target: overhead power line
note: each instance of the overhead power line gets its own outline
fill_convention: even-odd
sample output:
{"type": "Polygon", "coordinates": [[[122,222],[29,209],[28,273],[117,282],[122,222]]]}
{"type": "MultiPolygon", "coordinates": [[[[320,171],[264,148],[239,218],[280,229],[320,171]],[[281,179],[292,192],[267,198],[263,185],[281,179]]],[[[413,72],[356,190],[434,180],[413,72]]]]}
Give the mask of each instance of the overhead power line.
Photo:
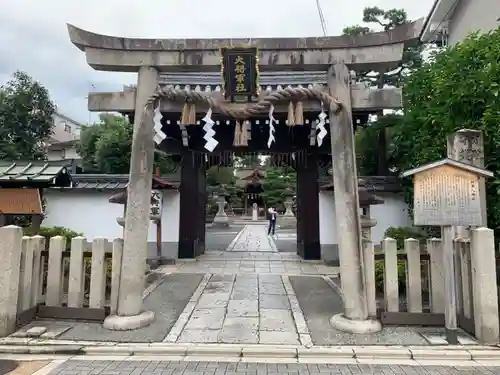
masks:
{"type": "Polygon", "coordinates": [[[324,18],[323,12],[321,6],[320,0],[316,0],[316,5],[320,21],[320,22],[324,36],[326,36],[328,35],[326,22],[324,18]]]}

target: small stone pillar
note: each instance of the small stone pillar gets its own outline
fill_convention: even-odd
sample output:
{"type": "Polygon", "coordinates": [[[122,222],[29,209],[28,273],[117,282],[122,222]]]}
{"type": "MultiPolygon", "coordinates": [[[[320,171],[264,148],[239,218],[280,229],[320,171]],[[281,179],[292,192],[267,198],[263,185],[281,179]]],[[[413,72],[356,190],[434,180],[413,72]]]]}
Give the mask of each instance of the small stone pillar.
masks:
{"type": "Polygon", "coordinates": [[[499,341],[500,328],[499,330],[499,317],[497,287],[494,232],[490,229],[483,227],[471,230],[471,253],[472,275],[472,290],[475,334],[478,340],[485,344],[497,344],[499,341]]]}
{"type": "Polygon", "coordinates": [[[0,253],[2,261],[0,263],[0,315],[3,319],[0,319],[0,337],[5,337],[15,331],[18,302],[18,296],[20,280],[20,268],[22,248],[22,228],[15,226],[5,226],[0,228],[0,253]]]}
{"type": "Polygon", "coordinates": [[[106,318],[103,324],[105,328],[112,330],[132,330],[147,326],[155,320],[154,312],[143,310],[143,296],[145,281],[144,271],[146,266],[148,233],[150,224],[149,211],[151,195],[154,156],[153,123],[154,110],[147,112],[143,109],[158,85],[159,71],[153,66],[141,66],[138,72],[138,81],[135,102],[135,111],[131,152],[129,183],[127,190],[127,204],[124,234],[124,243],[117,313],[106,318]]]}
{"type": "Polygon", "coordinates": [[[252,208],[252,221],[258,221],[258,207],[257,203],[253,203],[252,208]]]}
{"type": "Polygon", "coordinates": [[[213,222],[213,227],[229,227],[229,219],[225,211],[226,200],[225,199],[224,195],[219,195],[216,199],[218,206],[218,211],[215,216],[213,222]]]}

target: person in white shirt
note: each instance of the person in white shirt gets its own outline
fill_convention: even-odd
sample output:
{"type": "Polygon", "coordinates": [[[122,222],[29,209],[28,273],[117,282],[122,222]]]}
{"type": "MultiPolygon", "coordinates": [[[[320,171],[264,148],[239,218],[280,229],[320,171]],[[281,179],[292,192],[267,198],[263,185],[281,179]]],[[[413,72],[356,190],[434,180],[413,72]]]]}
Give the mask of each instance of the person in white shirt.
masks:
{"type": "Polygon", "coordinates": [[[276,222],[277,218],[277,213],[275,209],[274,208],[270,208],[269,211],[269,220],[268,235],[275,235],[276,222]]]}

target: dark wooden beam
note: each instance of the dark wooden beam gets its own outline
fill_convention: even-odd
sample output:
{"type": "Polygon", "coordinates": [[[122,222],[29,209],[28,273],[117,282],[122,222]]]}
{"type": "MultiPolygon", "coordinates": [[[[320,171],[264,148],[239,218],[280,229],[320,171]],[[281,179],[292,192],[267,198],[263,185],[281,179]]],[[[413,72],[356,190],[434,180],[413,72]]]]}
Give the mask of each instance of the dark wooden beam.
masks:
{"type": "Polygon", "coordinates": [[[321,251],[319,235],[319,191],[318,184],[313,182],[317,181],[318,177],[317,160],[315,154],[309,154],[302,163],[297,164],[297,239],[298,253],[303,259],[310,260],[317,260],[321,259],[321,251]]]}

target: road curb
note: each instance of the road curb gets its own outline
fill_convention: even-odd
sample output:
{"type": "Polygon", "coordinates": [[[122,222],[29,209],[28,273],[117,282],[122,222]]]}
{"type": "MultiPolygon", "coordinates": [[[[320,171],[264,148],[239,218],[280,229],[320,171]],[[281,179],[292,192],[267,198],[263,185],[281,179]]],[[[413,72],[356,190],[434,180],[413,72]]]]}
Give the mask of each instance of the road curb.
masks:
{"type": "Polygon", "coordinates": [[[289,346],[217,344],[205,344],[137,343],[69,342],[56,342],[59,340],[42,340],[32,339],[25,343],[20,343],[20,340],[10,340],[2,339],[0,343],[0,354],[23,354],[83,356],[91,357],[96,356],[162,356],[182,358],[190,358],[201,357],[215,360],[219,358],[242,359],[278,359],[299,361],[303,360],[311,363],[315,361],[322,362],[326,360],[386,360],[391,361],[406,360],[430,360],[434,361],[445,360],[465,361],[486,360],[500,361],[500,348],[487,346],[456,346],[440,347],[424,346],[420,347],[370,346],[355,346],[315,347],[289,346]]]}

